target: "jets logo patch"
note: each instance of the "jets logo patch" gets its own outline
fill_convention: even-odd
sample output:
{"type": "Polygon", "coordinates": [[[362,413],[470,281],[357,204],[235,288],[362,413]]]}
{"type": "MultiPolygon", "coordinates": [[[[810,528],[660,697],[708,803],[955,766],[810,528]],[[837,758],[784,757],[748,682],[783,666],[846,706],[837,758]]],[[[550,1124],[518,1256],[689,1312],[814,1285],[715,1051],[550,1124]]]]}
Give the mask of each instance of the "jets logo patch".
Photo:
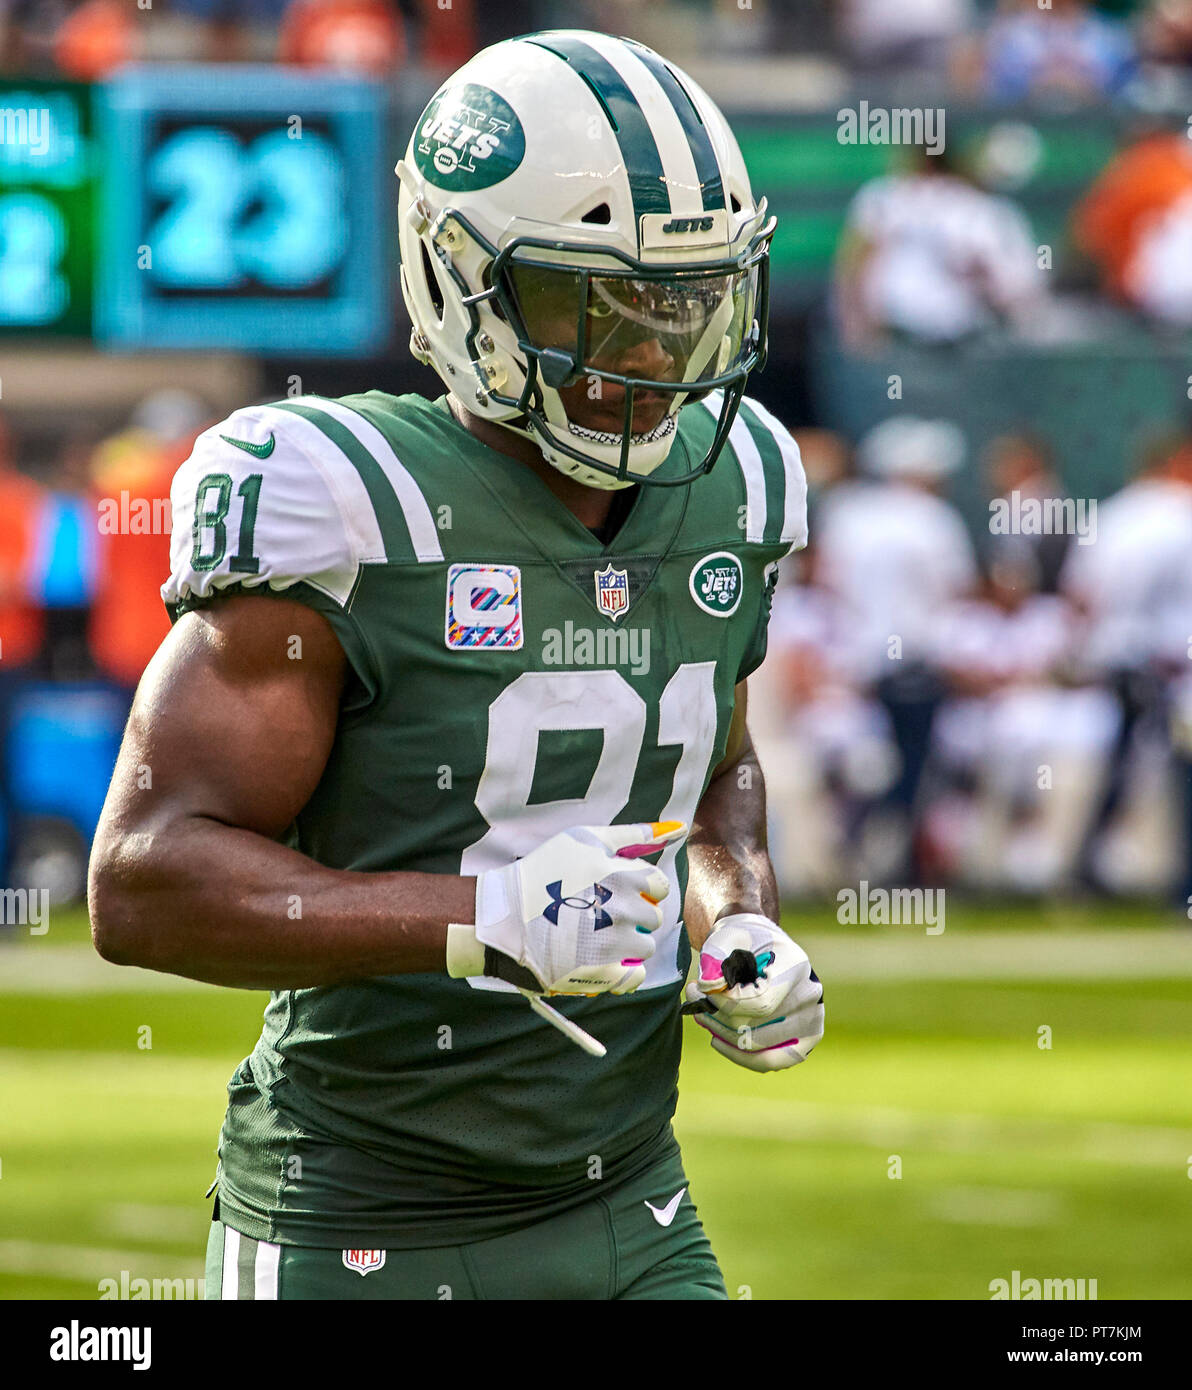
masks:
{"type": "Polygon", "coordinates": [[[692,597],[699,607],[713,616],[728,617],[735,612],[740,602],[743,586],[743,572],[740,560],[730,552],[715,552],[701,559],[691,571],[689,586],[692,597]]]}
{"type": "Polygon", "coordinates": [[[386,1259],[386,1250],[373,1250],[343,1249],[342,1254],[342,1260],[345,1267],[359,1273],[362,1277],[373,1271],[383,1267],[386,1259]]]}
{"type": "Polygon", "coordinates": [[[520,570],[517,566],[453,564],[448,572],[446,602],[446,644],[449,649],[519,650],[523,645],[520,570]]]}

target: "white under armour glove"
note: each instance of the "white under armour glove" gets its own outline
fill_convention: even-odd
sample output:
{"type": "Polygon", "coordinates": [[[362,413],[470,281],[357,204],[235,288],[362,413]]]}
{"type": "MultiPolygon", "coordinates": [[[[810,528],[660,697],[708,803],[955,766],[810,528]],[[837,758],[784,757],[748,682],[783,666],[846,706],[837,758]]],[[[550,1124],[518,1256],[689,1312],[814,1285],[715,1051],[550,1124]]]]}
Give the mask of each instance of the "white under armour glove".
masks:
{"type": "Polygon", "coordinates": [[[609,826],[582,826],[563,831],[509,866],[480,873],[477,883],[475,925],[450,924],[447,941],[447,972],[455,978],[484,975],[503,979],[525,990],[550,994],[626,994],[638,988],[645,979],[645,961],[656,951],[652,935],[663,923],[658,904],[669,892],[669,883],[661,869],[635,861],[683,837],[687,828],[677,821],[609,826]]]}
{"type": "Polygon", "coordinates": [[[694,1014],[697,1023],[712,1034],[712,1047],[738,1064],[758,1072],[782,1069],[802,1062],[821,1039],[824,1031],[823,989],[805,952],[771,920],[755,913],[729,915],[718,922],[700,950],[698,982],[687,985],[685,1012],[694,1014]]]}

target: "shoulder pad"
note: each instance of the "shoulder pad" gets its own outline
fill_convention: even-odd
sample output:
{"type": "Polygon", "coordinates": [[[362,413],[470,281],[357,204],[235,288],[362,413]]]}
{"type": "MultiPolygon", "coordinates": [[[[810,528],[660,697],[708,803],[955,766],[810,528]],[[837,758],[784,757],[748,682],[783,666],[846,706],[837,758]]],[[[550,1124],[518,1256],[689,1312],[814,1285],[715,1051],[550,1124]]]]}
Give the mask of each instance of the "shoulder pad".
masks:
{"type": "Polygon", "coordinates": [[[360,564],[386,558],[381,533],[361,475],[317,427],[282,405],[260,405],[240,409],[199,436],[191,454],[175,474],[171,490],[171,574],[161,593],[168,606],[238,586],[283,589],[305,580],[344,606],[352,590],[360,564]]]}
{"type": "MultiPolygon", "coordinates": [[[[783,425],[766,408],[750,397],[744,397],[728,436],[727,453],[731,453],[742,478],[745,501],[745,539],[748,544],[783,545],[787,550],[803,548],[807,543],[807,487],[798,445],[783,425]]],[[[715,416],[719,414],[722,397],[720,392],[713,392],[701,402],[715,416]]],[[[717,469],[732,468],[733,462],[728,457],[718,462],[717,469]]]]}

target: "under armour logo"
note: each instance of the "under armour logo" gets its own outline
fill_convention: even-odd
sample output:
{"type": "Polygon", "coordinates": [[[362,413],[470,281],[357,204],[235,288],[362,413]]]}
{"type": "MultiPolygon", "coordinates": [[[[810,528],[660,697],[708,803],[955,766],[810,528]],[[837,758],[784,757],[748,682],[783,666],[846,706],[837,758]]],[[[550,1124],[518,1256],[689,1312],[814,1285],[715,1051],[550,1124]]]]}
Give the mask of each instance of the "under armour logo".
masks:
{"type": "Polygon", "coordinates": [[[613,891],[597,883],[592,889],[595,897],[591,899],[580,897],[563,897],[561,893],[561,879],[545,886],[551,901],[541,914],[553,925],[558,925],[558,916],[561,907],[566,906],[578,911],[595,911],[593,930],[597,931],[612,925],[613,920],[611,915],[597,905],[609,901],[613,891]]]}

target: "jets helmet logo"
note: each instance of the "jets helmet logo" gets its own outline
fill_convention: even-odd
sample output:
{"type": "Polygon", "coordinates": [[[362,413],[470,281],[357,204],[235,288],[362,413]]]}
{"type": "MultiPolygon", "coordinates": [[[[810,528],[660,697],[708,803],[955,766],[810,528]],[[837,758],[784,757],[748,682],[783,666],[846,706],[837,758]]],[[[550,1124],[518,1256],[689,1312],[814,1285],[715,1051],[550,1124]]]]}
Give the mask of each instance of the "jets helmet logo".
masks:
{"type": "Polygon", "coordinates": [[[418,124],[414,145],[414,159],[426,179],[441,188],[455,191],[484,189],[510,176],[521,163],[525,150],[525,137],[520,121],[510,105],[494,91],[473,83],[446,89],[431,101],[418,124]]]}

